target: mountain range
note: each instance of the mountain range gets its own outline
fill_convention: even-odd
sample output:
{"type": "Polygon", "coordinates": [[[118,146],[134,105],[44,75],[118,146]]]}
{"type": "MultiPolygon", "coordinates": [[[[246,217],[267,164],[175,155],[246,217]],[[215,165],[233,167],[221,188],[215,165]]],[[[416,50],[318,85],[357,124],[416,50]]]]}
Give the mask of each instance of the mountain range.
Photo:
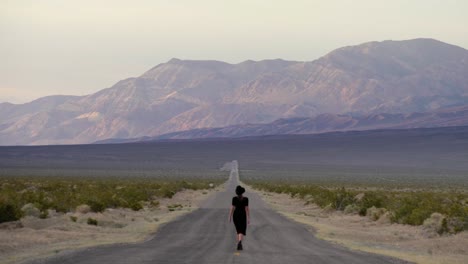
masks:
{"type": "Polygon", "coordinates": [[[364,116],[355,116],[347,114],[322,114],[312,117],[283,118],[267,124],[250,124],[232,125],[227,127],[194,129],[190,130],[169,133],[152,137],[129,138],[125,139],[114,138],[95,142],[100,144],[157,141],[161,140],[196,139],[233,138],[256,137],[260,136],[283,135],[315,134],[322,133],[344,131],[362,131],[367,130],[429,128],[446,127],[459,127],[468,125],[468,106],[456,107],[431,112],[404,114],[372,114],[364,116]]]}
{"type": "Polygon", "coordinates": [[[113,138],[130,138],[155,137],[181,131],[219,127],[217,136],[236,136],[249,134],[244,132],[231,132],[243,127],[249,127],[264,134],[285,133],[313,133],[338,130],[413,127],[460,125],[468,125],[466,114],[468,103],[468,50],[432,39],[413,39],[415,40],[371,42],[337,49],[316,60],[308,62],[287,61],[283,60],[246,61],[236,64],[214,61],[199,61],[174,59],[156,66],[138,77],[125,79],[108,88],[86,96],[49,96],[24,104],[17,105],[8,103],[0,103],[0,145],[74,144],[87,143],[113,138]]]}

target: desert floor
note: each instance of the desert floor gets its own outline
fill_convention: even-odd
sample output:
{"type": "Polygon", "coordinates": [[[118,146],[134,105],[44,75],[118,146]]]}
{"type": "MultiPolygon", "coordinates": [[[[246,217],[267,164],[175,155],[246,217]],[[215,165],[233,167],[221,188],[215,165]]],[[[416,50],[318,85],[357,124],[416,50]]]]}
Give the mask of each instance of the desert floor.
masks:
{"type": "Polygon", "coordinates": [[[166,198],[159,201],[160,205],[154,209],[146,207],[138,212],[130,209],[107,209],[102,213],[81,213],[51,214],[46,220],[33,217],[26,217],[17,222],[13,222],[0,224],[0,263],[19,263],[50,256],[66,251],[80,249],[99,245],[142,242],[151,238],[160,226],[197,209],[200,203],[212,193],[224,187],[219,185],[216,189],[195,191],[185,190],[177,193],[170,199],[166,198]],[[98,221],[98,226],[87,224],[88,218],[92,218],[98,221]],[[72,221],[71,217],[76,217],[76,222],[72,221]]]}
{"type": "MultiPolygon", "coordinates": [[[[158,208],[145,208],[137,212],[129,209],[108,209],[101,213],[77,213],[57,214],[45,219],[30,217],[24,218],[19,222],[0,224],[0,263],[18,263],[49,256],[68,251],[100,245],[126,243],[136,243],[150,239],[161,225],[169,222],[180,216],[193,211],[212,193],[224,189],[222,185],[215,189],[196,191],[186,190],[178,193],[171,199],[162,199],[158,208]],[[87,218],[95,218],[98,222],[97,226],[87,224],[87,218]],[[76,217],[76,222],[72,221],[70,217],[76,217]]],[[[307,226],[319,238],[356,250],[386,255],[418,263],[468,263],[468,232],[464,232],[454,235],[446,235],[440,236],[430,233],[422,227],[393,224],[386,221],[373,221],[365,217],[324,210],[312,204],[305,204],[304,200],[291,197],[285,194],[278,194],[260,191],[255,191],[249,188],[260,195],[262,199],[274,209],[289,218],[307,226]]]]}
{"type": "Polygon", "coordinates": [[[421,227],[397,224],[393,224],[388,221],[374,221],[358,215],[347,215],[341,212],[324,210],[313,204],[306,204],[304,200],[297,198],[293,198],[286,194],[279,194],[260,191],[255,191],[275,210],[295,221],[307,225],[317,237],[352,249],[391,256],[413,262],[429,264],[444,263],[468,263],[468,232],[462,232],[455,235],[447,235],[439,236],[431,233],[421,227]]]}

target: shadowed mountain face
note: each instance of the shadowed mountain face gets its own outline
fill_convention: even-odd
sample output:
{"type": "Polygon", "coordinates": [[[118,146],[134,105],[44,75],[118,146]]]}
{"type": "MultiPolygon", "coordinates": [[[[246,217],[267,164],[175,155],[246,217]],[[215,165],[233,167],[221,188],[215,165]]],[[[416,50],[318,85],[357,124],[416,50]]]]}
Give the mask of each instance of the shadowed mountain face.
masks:
{"type": "Polygon", "coordinates": [[[389,114],[420,112],[432,112],[452,106],[468,105],[468,50],[430,39],[415,40],[374,42],[338,49],[317,60],[310,62],[296,62],[280,60],[251,61],[235,64],[213,61],[189,61],[174,59],[151,69],[139,77],[122,80],[112,87],[87,96],[54,96],[42,98],[27,104],[15,105],[6,103],[0,104],[0,145],[23,144],[62,144],[87,143],[109,138],[133,138],[145,136],[155,136],[172,132],[197,128],[218,127],[250,123],[268,123],[280,118],[303,117],[312,117],[327,113],[334,115],[345,113],[363,116],[381,113],[389,114]]]}
{"type": "Polygon", "coordinates": [[[357,131],[381,129],[404,129],[419,128],[468,126],[468,106],[443,109],[433,112],[402,114],[373,114],[362,116],[355,116],[347,114],[322,114],[312,117],[283,118],[267,124],[249,124],[235,125],[217,128],[205,128],[169,133],[157,136],[126,139],[119,139],[115,138],[96,142],[97,143],[121,143],[153,141],[172,139],[234,138],[243,137],[251,137],[273,135],[287,135],[312,134],[341,131],[357,131]]]}

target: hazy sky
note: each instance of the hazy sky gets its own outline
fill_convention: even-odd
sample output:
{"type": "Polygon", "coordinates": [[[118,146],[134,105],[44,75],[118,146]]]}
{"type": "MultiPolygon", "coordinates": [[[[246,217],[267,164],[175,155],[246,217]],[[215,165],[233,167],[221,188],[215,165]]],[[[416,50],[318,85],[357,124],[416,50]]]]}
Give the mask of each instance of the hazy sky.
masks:
{"type": "Polygon", "coordinates": [[[278,58],[289,60],[313,60],[336,48],[377,40],[397,40],[427,37],[468,48],[468,1],[464,0],[296,0],[281,1],[269,0],[237,0],[233,1],[213,0],[134,0],[130,1],[108,0],[0,0],[0,101],[25,102],[45,95],[60,94],[84,95],[109,87],[121,79],[140,75],[148,69],[173,57],[184,59],[213,59],[236,63],[249,59],[256,60],[278,58]]]}

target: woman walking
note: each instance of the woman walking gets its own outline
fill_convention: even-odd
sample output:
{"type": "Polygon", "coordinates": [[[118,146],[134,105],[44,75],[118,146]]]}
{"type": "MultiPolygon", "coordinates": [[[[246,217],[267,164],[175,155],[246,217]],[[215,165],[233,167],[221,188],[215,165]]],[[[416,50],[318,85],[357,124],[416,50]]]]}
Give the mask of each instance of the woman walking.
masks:
{"type": "Polygon", "coordinates": [[[237,186],[235,191],[237,196],[232,197],[232,206],[230,212],[229,221],[231,222],[233,219],[237,234],[237,250],[243,250],[242,244],[242,240],[246,233],[247,224],[250,224],[249,203],[248,198],[243,196],[245,190],[242,186],[237,186]]]}

